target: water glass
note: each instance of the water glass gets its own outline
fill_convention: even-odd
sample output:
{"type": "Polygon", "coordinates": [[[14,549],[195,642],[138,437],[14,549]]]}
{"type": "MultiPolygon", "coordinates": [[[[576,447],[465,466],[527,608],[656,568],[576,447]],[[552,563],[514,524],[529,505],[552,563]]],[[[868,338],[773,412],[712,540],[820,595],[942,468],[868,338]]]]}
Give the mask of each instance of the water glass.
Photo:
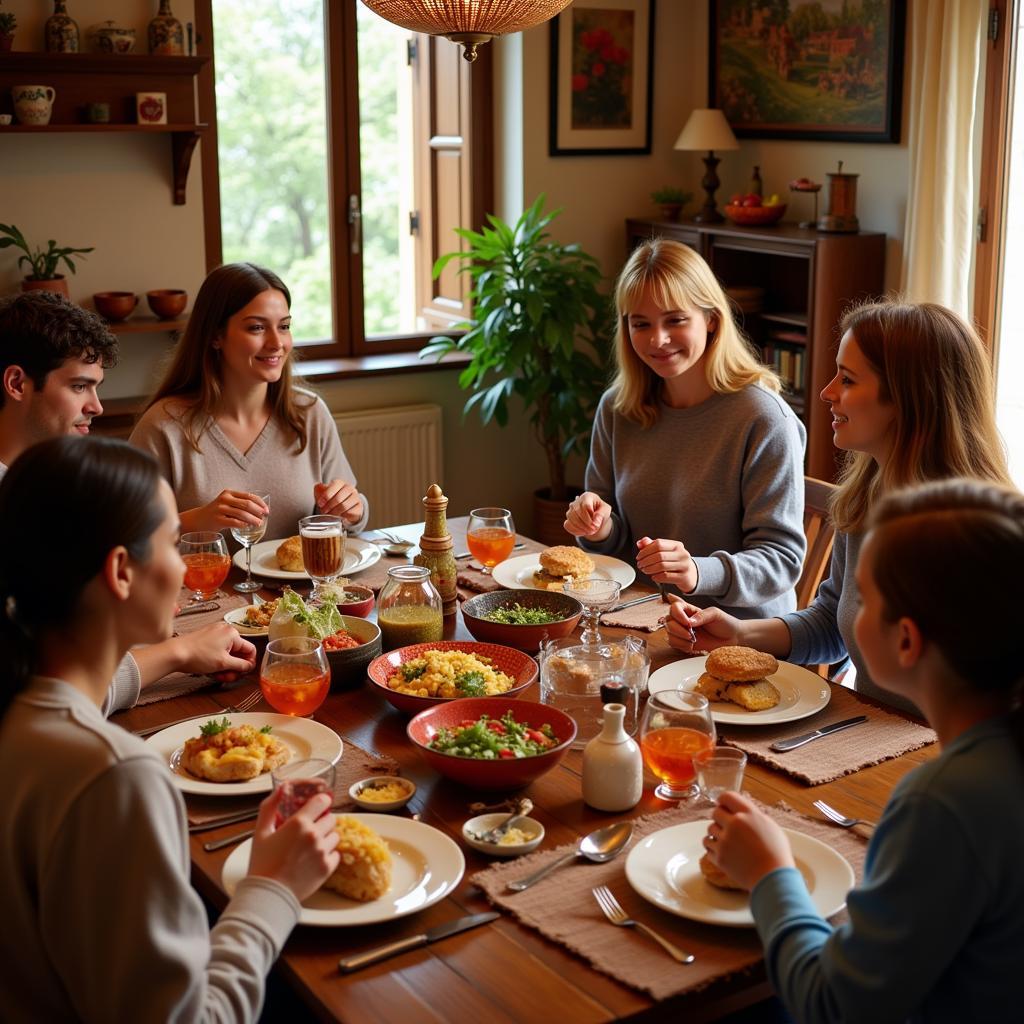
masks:
{"type": "Polygon", "coordinates": [[[288,763],[271,771],[274,788],[281,791],[281,798],[276,809],[276,824],[279,826],[301,808],[312,797],[322,792],[334,795],[336,775],[335,765],[324,759],[312,758],[288,763]]]}
{"type": "Polygon", "coordinates": [[[722,793],[732,791],[737,792],[741,789],[747,757],[745,753],[737,748],[726,746],[716,746],[695,755],[693,759],[698,786],[702,797],[714,805],[722,793]]]}
{"type": "Polygon", "coordinates": [[[696,772],[694,761],[695,756],[714,747],[716,734],[708,700],[697,693],[664,691],[649,696],[641,724],[641,750],[645,765],[660,781],[654,794],[664,800],[685,800],[697,795],[698,789],[693,783],[696,772]]]}
{"type": "MultiPolygon", "coordinates": [[[[244,593],[250,593],[260,589],[261,584],[251,578],[251,558],[253,545],[263,539],[267,526],[267,515],[261,518],[259,523],[255,525],[248,524],[243,526],[231,528],[232,537],[246,550],[246,579],[234,585],[235,590],[244,593]]],[[[261,495],[260,499],[267,507],[269,516],[269,495],[261,495]]]]}

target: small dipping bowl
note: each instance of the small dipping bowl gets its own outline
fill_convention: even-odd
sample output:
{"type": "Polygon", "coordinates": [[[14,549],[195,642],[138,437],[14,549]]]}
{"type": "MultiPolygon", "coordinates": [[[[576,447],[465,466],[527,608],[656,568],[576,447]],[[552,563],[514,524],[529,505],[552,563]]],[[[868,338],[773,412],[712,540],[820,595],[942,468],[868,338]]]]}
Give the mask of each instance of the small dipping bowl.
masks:
{"type": "Polygon", "coordinates": [[[479,841],[475,836],[484,834],[508,818],[508,812],[497,812],[484,814],[471,818],[463,824],[462,833],[465,842],[472,848],[487,855],[504,858],[516,857],[530,852],[537,848],[543,840],[545,833],[543,825],[538,821],[530,817],[521,818],[513,828],[521,831],[529,837],[527,841],[520,843],[488,843],[479,841]]]}
{"type": "Polygon", "coordinates": [[[416,792],[416,785],[409,780],[395,776],[379,776],[359,780],[349,788],[349,796],[360,807],[368,811],[385,812],[396,810],[404,806],[416,792]],[[394,799],[382,800],[372,799],[372,792],[387,787],[400,787],[405,794],[394,799]]]}
{"type": "Polygon", "coordinates": [[[367,587],[347,583],[344,587],[344,599],[336,602],[339,612],[344,615],[366,618],[373,609],[375,600],[373,591],[367,587]]]}

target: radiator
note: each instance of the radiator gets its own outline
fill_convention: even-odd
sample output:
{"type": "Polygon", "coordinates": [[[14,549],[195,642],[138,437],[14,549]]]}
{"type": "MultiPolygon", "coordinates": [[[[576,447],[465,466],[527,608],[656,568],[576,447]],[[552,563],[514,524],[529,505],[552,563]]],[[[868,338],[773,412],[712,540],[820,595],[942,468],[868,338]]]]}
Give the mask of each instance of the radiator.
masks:
{"type": "Polygon", "coordinates": [[[369,529],[422,521],[424,513],[422,499],[431,483],[443,484],[441,408],[433,403],[374,410],[363,410],[335,414],[334,418],[347,457],[354,470],[360,491],[367,496],[370,510],[369,529]]]}

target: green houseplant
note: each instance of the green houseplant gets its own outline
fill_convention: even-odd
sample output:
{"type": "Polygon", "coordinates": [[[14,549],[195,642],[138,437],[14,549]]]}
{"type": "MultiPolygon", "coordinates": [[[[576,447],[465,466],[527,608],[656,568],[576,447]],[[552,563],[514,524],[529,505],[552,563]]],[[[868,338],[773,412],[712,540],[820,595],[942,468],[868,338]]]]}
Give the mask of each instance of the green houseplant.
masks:
{"type": "Polygon", "coordinates": [[[674,186],[662,186],[651,193],[651,199],[662,208],[662,213],[666,220],[678,220],[683,209],[692,200],[692,193],[686,192],[674,186]]]}
{"type": "Polygon", "coordinates": [[[600,290],[601,274],[597,261],[575,244],[560,244],[545,230],[561,211],[543,212],[545,196],[541,194],[512,227],[491,214],[482,232],[458,229],[466,248],[440,257],[433,270],[436,278],[452,259],[461,262],[460,272],[471,275],[474,320],[458,325],[466,331],[458,337],[433,337],[421,352],[421,358],[461,351],[472,358],[458,379],[461,387],[473,392],[464,406],[466,415],[475,408],[484,422],[508,423],[508,401],[515,395],[529,412],[536,437],[547,455],[550,500],[565,502],[570,496],[566,481],[566,459],[570,453],[586,454],[597,403],[606,384],[613,321],[609,298],[600,290]]]}
{"type": "Polygon", "coordinates": [[[62,261],[71,273],[75,273],[76,267],[70,256],[93,252],[93,247],[83,248],[59,247],[53,239],[48,240],[46,248],[32,249],[22,233],[15,225],[0,224],[0,249],[12,247],[22,250],[23,255],[18,258],[18,266],[28,266],[30,272],[22,282],[22,290],[44,289],[58,292],[64,295],[68,294],[67,284],[63,275],[56,272],[58,267],[62,261]]]}
{"type": "Polygon", "coordinates": [[[16,17],[13,13],[0,10],[0,52],[6,52],[11,51],[14,37],[14,31],[17,25],[17,21],[16,17]]]}

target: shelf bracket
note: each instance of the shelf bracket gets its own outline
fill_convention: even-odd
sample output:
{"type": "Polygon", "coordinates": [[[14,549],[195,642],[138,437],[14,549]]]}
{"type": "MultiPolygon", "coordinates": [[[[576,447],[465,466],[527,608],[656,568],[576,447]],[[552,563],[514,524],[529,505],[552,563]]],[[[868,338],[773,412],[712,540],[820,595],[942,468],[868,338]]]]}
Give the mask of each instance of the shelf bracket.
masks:
{"type": "Polygon", "coordinates": [[[193,154],[200,137],[200,133],[191,131],[174,131],[172,135],[172,164],[173,186],[173,205],[184,205],[186,201],[186,186],[193,154]]]}

